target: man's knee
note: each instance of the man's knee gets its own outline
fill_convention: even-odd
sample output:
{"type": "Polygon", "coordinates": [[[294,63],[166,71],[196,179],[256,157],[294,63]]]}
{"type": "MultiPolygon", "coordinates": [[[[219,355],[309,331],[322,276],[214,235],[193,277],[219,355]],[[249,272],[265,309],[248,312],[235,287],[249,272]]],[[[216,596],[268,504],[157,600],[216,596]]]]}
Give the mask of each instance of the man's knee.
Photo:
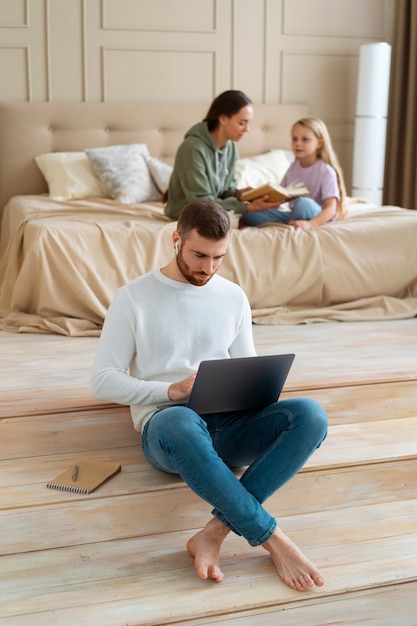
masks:
{"type": "Polygon", "coordinates": [[[328,417],[326,412],[320,403],[315,400],[308,398],[296,398],[283,401],[292,415],[293,425],[303,431],[308,432],[320,443],[323,441],[327,434],[328,426],[328,417]]]}
{"type": "Polygon", "coordinates": [[[325,439],[328,429],[328,417],[326,412],[320,403],[312,399],[303,399],[305,403],[304,413],[306,417],[307,424],[312,436],[315,436],[318,442],[318,446],[325,439]]]}
{"type": "Polygon", "coordinates": [[[172,442],[176,440],[182,442],[190,440],[197,434],[201,434],[202,431],[206,430],[205,423],[198,414],[186,407],[169,407],[159,412],[152,418],[154,427],[158,429],[159,433],[172,442]]]}

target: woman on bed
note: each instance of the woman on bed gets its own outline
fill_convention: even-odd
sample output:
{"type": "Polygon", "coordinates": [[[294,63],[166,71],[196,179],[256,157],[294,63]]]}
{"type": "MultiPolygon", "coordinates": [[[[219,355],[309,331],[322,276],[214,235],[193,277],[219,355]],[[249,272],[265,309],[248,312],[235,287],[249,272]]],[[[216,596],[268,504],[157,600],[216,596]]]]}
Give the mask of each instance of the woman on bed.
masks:
{"type": "Polygon", "coordinates": [[[249,203],[239,200],[243,191],[236,188],[235,170],[238,153],[236,144],[250,129],[250,124],[253,117],[253,109],[251,101],[242,91],[228,90],[216,97],[212,103],[204,120],[194,125],[187,133],[176,154],[174,167],[169,184],[165,214],[173,219],[177,219],[184,205],[196,199],[214,201],[219,204],[226,210],[232,210],[239,214],[249,211],[264,211],[278,205],[267,201],[267,195],[249,203]]]}
{"type": "Polygon", "coordinates": [[[301,181],[309,191],[309,195],[295,199],[289,202],[289,212],[275,208],[265,211],[253,213],[247,213],[241,217],[244,226],[257,226],[269,222],[278,222],[288,224],[303,229],[320,226],[344,217],[345,213],[344,205],[346,194],[343,176],[337,157],[333,149],[329,133],[323,121],[314,117],[308,117],[298,121],[291,127],[291,141],[295,159],[288,169],[280,184],[285,187],[301,181]]]}

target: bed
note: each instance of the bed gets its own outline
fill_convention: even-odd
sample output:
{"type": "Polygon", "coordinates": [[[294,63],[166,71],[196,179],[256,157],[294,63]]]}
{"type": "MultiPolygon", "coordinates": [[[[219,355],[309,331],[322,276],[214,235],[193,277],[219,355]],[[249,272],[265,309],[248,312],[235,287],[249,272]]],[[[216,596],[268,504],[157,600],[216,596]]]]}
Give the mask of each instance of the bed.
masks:
{"type": "MultiPolygon", "coordinates": [[[[114,292],[121,284],[168,261],[172,253],[171,234],[176,224],[164,216],[162,195],[177,148],[189,126],[204,116],[207,104],[115,103],[0,103],[0,206],[2,210],[0,240],[0,329],[13,332],[57,333],[74,336],[98,335],[114,292]],[[65,165],[76,153],[85,162],[85,149],[111,149],[122,146],[145,146],[146,153],[142,154],[154,189],[145,199],[133,196],[110,198],[93,170],[95,181],[69,192],[68,197],[56,191],[57,169],[47,170],[53,160],[62,157],[58,170],[66,180],[70,168],[65,165]]],[[[349,198],[348,219],[304,232],[285,225],[266,225],[261,228],[233,229],[229,251],[219,273],[242,285],[250,301],[254,324],[292,324],[325,321],[397,319],[417,316],[417,212],[397,207],[374,207],[361,199],[349,198]]],[[[255,105],[255,118],[251,131],[239,144],[238,176],[242,187],[249,182],[254,186],[275,175],[278,179],[289,164],[289,129],[293,121],[309,113],[305,105],[255,105]]],[[[237,227],[237,216],[232,216],[233,226],[237,227]]]]}

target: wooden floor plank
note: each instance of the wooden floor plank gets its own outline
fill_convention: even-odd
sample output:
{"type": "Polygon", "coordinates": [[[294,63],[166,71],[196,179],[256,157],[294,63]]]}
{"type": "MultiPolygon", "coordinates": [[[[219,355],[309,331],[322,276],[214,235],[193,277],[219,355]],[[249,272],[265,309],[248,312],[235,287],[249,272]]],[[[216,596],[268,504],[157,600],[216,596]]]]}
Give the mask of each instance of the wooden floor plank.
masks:
{"type": "Polygon", "coordinates": [[[41,456],[46,455],[129,446],[140,443],[140,435],[134,430],[128,407],[115,406],[114,407],[52,414],[31,419],[27,417],[8,418],[0,420],[0,427],[4,444],[1,449],[0,460],[6,460],[16,458],[41,456]]]}
{"type": "MultiPolygon", "coordinates": [[[[14,527],[14,515],[23,510],[27,513],[26,525],[37,527],[48,522],[49,515],[36,508],[45,506],[64,507],[66,512],[62,516],[72,518],[73,506],[79,503],[83,507],[87,500],[95,502],[88,515],[112,517],[129,510],[129,500],[140,498],[140,507],[149,509],[149,514],[159,516],[165,502],[166,510],[175,510],[175,503],[187,501],[190,491],[177,476],[156,475],[156,470],[144,466],[143,471],[135,471],[136,465],[125,467],[119,475],[88,496],[46,489],[46,483],[28,483],[18,486],[4,486],[0,491],[1,510],[5,512],[0,514],[0,529],[17,550],[21,539],[14,534],[25,529],[14,527]],[[158,492],[162,495],[160,501],[153,496],[158,492]],[[123,509],[118,511],[119,502],[123,509]],[[124,498],[116,502],[114,498],[124,498]]],[[[302,471],[267,501],[266,508],[277,517],[309,511],[343,508],[354,498],[357,505],[406,498],[411,494],[417,498],[416,486],[414,480],[417,470],[417,462],[396,460],[389,463],[362,465],[329,470],[317,470],[313,473],[302,471]]],[[[207,509],[203,508],[199,517],[190,519],[191,527],[204,525],[207,518],[207,509]]],[[[73,541],[82,541],[83,534],[74,528],[73,541]]],[[[154,532],[162,532],[159,523],[155,521],[154,532]]],[[[49,472],[48,479],[58,473],[49,472]]],[[[30,550],[30,544],[25,548],[30,550]]]]}
{"type": "Polygon", "coordinates": [[[74,337],[70,338],[57,335],[48,335],[19,333],[15,334],[0,331],[0,415],[4,417],[18,415],[39,414],[86,407],[99,406],[103,404],[92,397],[89,388],[89,380],[94,356],[97,345],[97,337],[74,337]]]}
{"type": "MultiPolygon", "coordinates": [[[[260,548],[254,549],[238,538],[233,538],[225,545],[224,568],[226,579],[221,585],[200,580],[195,576],[192,563],[183,547],[176,545],[176,534],[170,536],[171,543],[160,544],[156,552],[145,542],[129,540],[105,545],[54,551],[52,558],[46,561],[45,554],[34,554],[31,566],[19,569],[18,559],[6,557],[4,568],[10,574],[1,581],[9,601],[1,607],[1,615],[31,614],[34,624],[64,623],[70,613],[74,623],[85,623],[86,616],[103,626],[116,623],[123,606],[130,611],[125,616],[129,624],[163,624],[168,616],[177,620],[187,618],[199,611],[201,616],[213,614],[215,609],[226,614],[230,611],[230,597],[236,611],[298,600],[299,593],[288,588],[278,579],[268,555],[260,548]],[[15,584],[13,588],[9,580],[12,571],[15,584]]],[[[290,536],[300,545],[309,544],[308,556],[316,562],[326,577],[326,587],[303,595],[315,598],[319,595],[328,597],[338,593],[378,587],[390,581],[395,570],[397,583],[410,581],[415,573],[415,560],[417,556],[417,533],[414,522],[417,511],[417,502],[410,501],[383,506],[377,506],[344,511],[343,519],[330,512],[324,515],[304,516],[287,520],[290,536]]]]}
{"type": "Polygon", "coordinates": [[[412,417],[416,415],[417,399],[417,380],[396,382],[387,382],[375,384],[359,384],[352,386],[342,386],[320,389],[307,389],[303,392],[298,389],[292,392],[284,391],[281,398],[294,397],[304,395],[318,401],[327,411],[330,423],[340,423],[363,422],[372,420],[397,419],[404,417],[412,417]]]}
{"type": "MultiPolygon", "coordinates": [[[[285,388],[289,391],[382,382],[398,382],[417,379],[417,319],[394,321],[316,324],[291,326],[253,326],[255,343],[259,354],[269,354],[275,352],[296,352],[296,357],[285,388]],[[381,359],[381,345],[384,349],[381,359]]],[[[0,415],[6,416],[48,413],[63,410],[106,405],[92,398],[89,386],[89,378],[98,341],[98,337],[63,337],[56,335],[16,334],[0,331],[0,415]],[[54,368],[51,364],[58,359],[64,365],[54,368]]]]}
{"type": "MultiPolygon", "coordinates": [[[[57,456],[76,454],[135,446],[140,450],[140,435],[134,430],[129,418],[124,414],[121,420],[117,411],[109,411],[108,415],[90,413],[74,415],[70,419],[66,416],[47,417],[33,421],[26,419],[19,421],[0,422],[3,445],[2,461],[9,463],[15,459],[57,456]],[[36,448],[36,454],[30,452],[36,448]]],[[[402,458],[411,458],[417,456],[417,416],[407,418],[386,420],[383,429],[374,421],[344,424],[331,424],[326,439],[306,465],[306,469],[311,465],[324,467],[331,466],[337,467],[345,463],[352,464],[357,456],[359,463],[364,460],[375,461],[386,458],[390,460],[394,454],[402,458]]]]}
{"type": "MultiPolygon", "coordinates": [[[[2,548],[3,554],[26,552],[33,550],[57,548],[74,544],[87,544],[99,540],[113,541],[133,536],[157,535],[167,532],[202,528],[210,517],[210,507],[186,487],[173,490],[144,493],[131,497],[127,495],[82,499],[74,497],[72,502],[58,500],[55,504],[0,511],[0,530],[4,543],[2,548]],[[43,532],[50,527],[54,532],[43,532]]],[[[329,494],[327,501],[317,501],[318,495],[327,495],[315,490],[306,500],[304,511],[311,500],[313,506],[308,514],[315,515],[330,506],[336,513],[346,502],[345,483],[343,475],[339,484],[333,479],[328,489],[325,475],[323,483],[329,494]],[[314,502],[319,510],[314,510],[314,502]]],[[[355,477],[356,481],[350,499],[358,492],[357,503],[362,504],[366,493],[369,502],[376,483],[375,479],[366,484],[366,479],[361,480],[360,467],[355,477]]],[[[282,520],[290,506],[285,500],[286,492],[270,497],[266,506],[272,515],[282,520]]],[[[384,485],[374,495],[373,502],[387,502],[393,499],[396,485],[391,482],[391,487],[384,485]]],[[[408,473],[408,488],[398,488],[398,497],[405,491],[412,497],[416,497],[416,487],[411,483],[415,468],[413,464],[408,473]]],[[[300,511],[300,503],[294,511],[300,511]]]]}
{"type": "MultiPolygon", "coordinates": [[[[2,464],[4,471],[0,473],[0,508],[12,514],[13,509],[27,509],[48,504],[52,506],[71,505],[78,501],[84,504],[87,500],[97,500],[125,496],[135,497],[151,492],[187,488],[179,477],[166,474],[152,468],[140,454],[136,447],[113,450],[104,450],[93,455],[89,453],[81,454],[76,458],[92,460],[115,461],[122,463],[122,472],[88,496],[46,489],[46,482],[73,463],[73,456],[53,457],[42,457],[33,463],[27,459],[2,464]]],[[[362,504],[383,499],[388,501],[398,498],[406,498],[410,492],[415,493],[413,478],[417,463],[411,459],[407,463],[397,458],[390,462],[368,464],[365,458],[362,465],[344,466],[330,470],[310,467],[304,469],[268,501],[268,507],[276,515],[295,513],[305,510],[311,511],[322,508],[341,508],[354,494],[356,503],[362,504]]],[[[154,500],[142,499],[142,506],[150,506],[154,500]]],[[[0,527],[4,524],[0,514],[0,527]]],[[[97,512],[101,509],[97,501],[97,512]]],[[[171,495],[166,499],[167,505],[171,495]]]]}
{"type": "MultiPolygon", "coordinates": [[[[140,448],[138,435],[132,428],[129,416],[109,410],[104,415],[93,412],[85,419],[79,414],[72,420],[64,415],[48,416],[34,420],[23,418],[9,420],[2,425],[3,438],[7,443],[11,458],[3,461],[0,477],[0,508],[10,515],[12,509],[40,505],[72,505],[76,500],[85,501],[85,496],[45,488],[47,482],[79,460],[118,461],[122,466],[122,472],[88,496],[89,500],[142,493],[166,488],[183,487],[184,483],[179,477],[160,472],[149,465],[140,448]],[[31,445],[36,445],[38,456],[29,457],[31,445]],[[124,420],[126,429],[119,427],[124,420]],[[52,450],[53,454],[46,455],[47,450],[52,450]],[[130,445],[133,440],[137,439],[136,445],[130,445]],[[25,434],[31,435],[26,441],[25,434]],[[35,427],[39,423],[39,433],[35,427]],[[53,428],[47,428],[52,422],[53,428]]],[[[384,461],[417,459],[417,418],[405,418],[401,420],[386,420],[382,430],[377,422],[331,425],[326,440],[304,467],[297,478],[301,478],[305,472],[320,472],[321,480],[329,474],[326,483],[332,482],[331,474],[336,470],[380,463],[384,461]]],[[[290,491],[300,493],[293,479],[290,488],[280,492],[280,500],[285,504],[287,496],[295,504],[290,491]]],[[[381,478],[384,469],[377,472],[368,472],[368,485],[372,483],[377,473],[381,478]]],[[[338,473],[341,493],[347,487],[346,478],[338,473]]],[[[405,475],[411,471],[407,466],[400,465],[405,475]]],[[[305,506],[309,503],[307,494],[302,500],[305,506]]],[[[299,480],[302,490],[306,481],[299,480]]],[[[363,485],[362,494],[366,491],[363,485]]]]}
{"type": "Polygon", "coordinates": [[[236,626],[320,626],[331,624],[335,626],[377,626],[416,626],[416,615],[417,581],[398,585],[386,586],[358,592],[347,595],[337,595],[326,598],[326,602],[311,598],[291,604],[284,604],[277,608],[269,607],[262,610],[254,610],[227,616],[214,616],[209,619],[188,619],[184,621],[176,622],[176,626],[207,626],[211,625],[236,626]]]}
{"type": "Polygon", "coordinates": [[[417,458],[417,417],[412,417],[399,420],[385,420],[383,429],[381,429],[380,424],[376,422],[355,423],[330,426],[327,438],[307,463],[305,467],[335,468],[344,465],[362,464],[365,458],[370,462],[390,461],[394,457],[403,459],[412,458],[417,458]]]}
{"type": "Polygon", "coordinates": [[[286,327],[253,326],[258,353],[296,352],[296,357],[283,397],[305,395],[320,401],[328,412],[331,426],[326,440],[303,470],[265,504],[284,530],[320,568],[326,576],[326,587],[301,594],[286,587],[278,578],[269,557],[262,548],[251,548],[243,539],[230,535],[223,546],[222,563],[227,578],[221,585],[199,579],[185,548],[186,540],[210,518],[210,507],[195,496],[178,478],[153,470],[144,458],[127,408],[96,401],[89,391],[89,377],[98,339],[0,333],[0,526],[2,565],[0,569],[0,626],[126,626],[158,624],[260,626],[322,626],[327,623],[342,626],[417,626],[417,555],[417,436],[417,319],[384,322],[315,324],[286,327]],[[122,472],[88,497],[46,489],[46,483],[76,459],[120,460],[122,472]]]}
{"type": "Polygon", "coordinates": [[[417,379],[417,319],[413,318],[392,323],[386,321],[357,323],[317,324],[290,326],[254,326],[254,333],[258,354],[289,351],[297,354],[289,376],[290,390],[294,384],[298,389],[307,388],[324,388],[352,384],[362,384],[417,379]]]}

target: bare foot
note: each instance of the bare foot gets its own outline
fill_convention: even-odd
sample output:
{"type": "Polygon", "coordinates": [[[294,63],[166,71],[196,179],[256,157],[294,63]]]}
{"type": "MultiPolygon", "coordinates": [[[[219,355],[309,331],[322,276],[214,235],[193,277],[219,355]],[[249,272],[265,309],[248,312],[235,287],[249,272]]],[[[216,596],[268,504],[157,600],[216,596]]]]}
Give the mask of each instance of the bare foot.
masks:
{"type": "Polygon", "coordinates": [[[301,591],[316,586],[320,587],[324,585],[324,580],[319,571],[292,541],[291,541],[278,527],[269,540],[262,545],[270,554],[279,575],[283,582],[292,588],[301,591]]]}
{"type": "Polygon", "coordinates": [[[193,557],[195,568],[200,578],[205,579],[211,578],[218,582],[223,581],[224,575],[220,568],[220,560],[219,558],[221,545],[230,530],[214,517],[208,523],[205,528],[192,537],[187,543],[187,549],[191,557],[193,557]]]}

